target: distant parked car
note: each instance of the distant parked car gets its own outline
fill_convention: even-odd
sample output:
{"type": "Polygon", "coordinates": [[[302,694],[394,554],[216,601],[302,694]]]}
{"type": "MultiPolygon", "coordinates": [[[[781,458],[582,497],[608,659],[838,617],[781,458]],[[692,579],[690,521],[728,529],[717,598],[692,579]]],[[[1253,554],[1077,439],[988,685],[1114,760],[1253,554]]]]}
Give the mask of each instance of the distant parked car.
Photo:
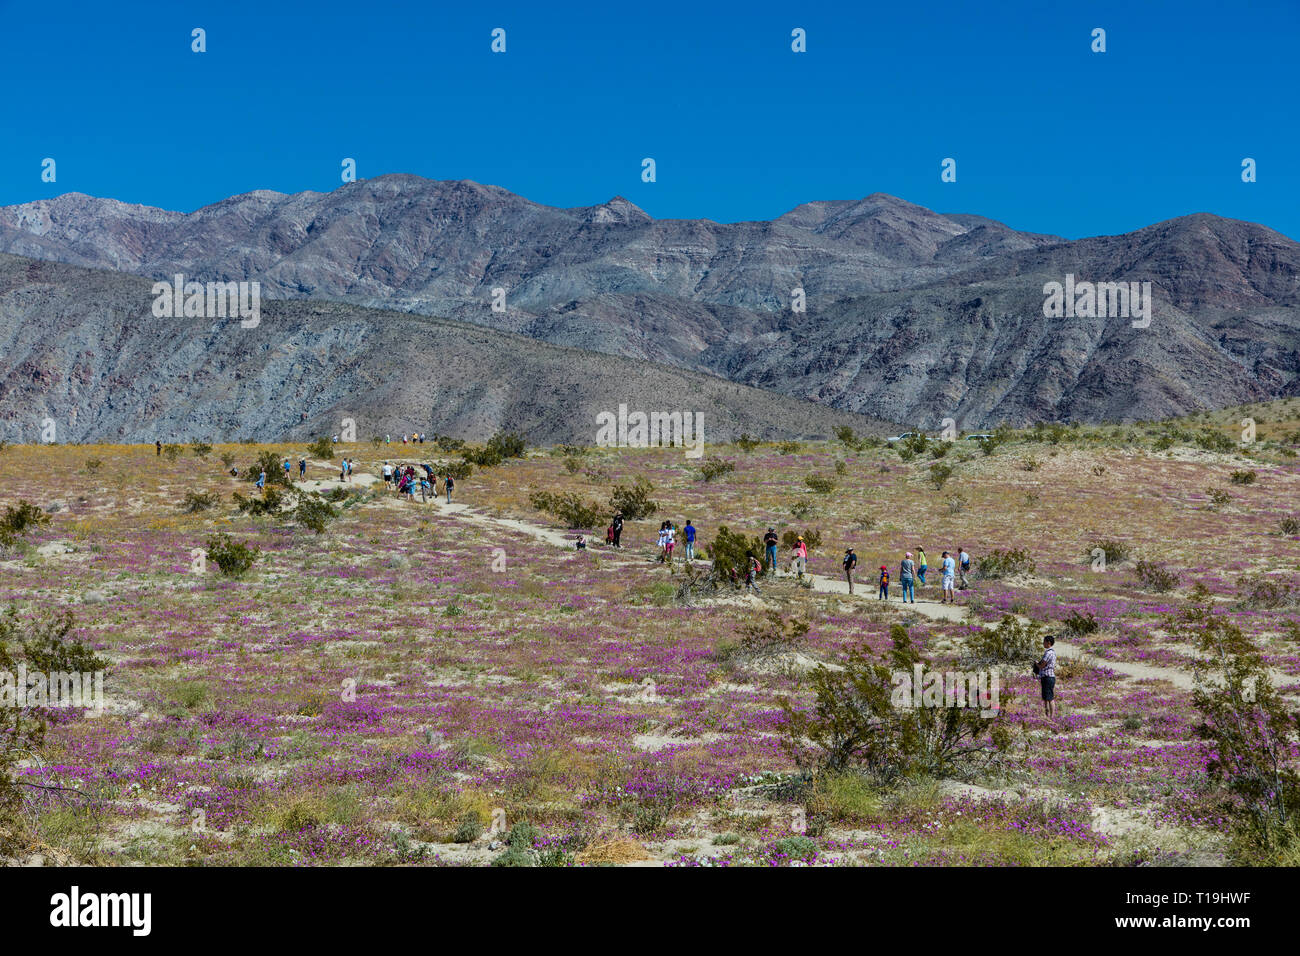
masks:
{"type": "Polygon", "coordinates": [[[972,434],[965,437],[965,440],[976,441],[995,438],[993,434],[972,434]]]}
{"type": "Polygon", "coordinates": [[[920,435],[920,433],[906,432],[898,436],[893,436],[886,439],[889,442],[896,442],[905,441],[913,437],[920,435]]]}

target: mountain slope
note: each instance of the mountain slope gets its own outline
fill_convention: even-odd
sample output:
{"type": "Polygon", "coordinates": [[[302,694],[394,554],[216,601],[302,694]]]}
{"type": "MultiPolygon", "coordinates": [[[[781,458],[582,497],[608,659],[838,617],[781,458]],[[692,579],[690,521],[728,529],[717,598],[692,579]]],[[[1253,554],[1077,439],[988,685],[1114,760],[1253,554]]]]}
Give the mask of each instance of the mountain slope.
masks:
{"type": "Polygon", "coordinates": [[[0,254],[0,436],[11,441],[36,441],[44,418],[55,420],[58,441],[130,441],[304,437],[339,431],[342,418],[354,419],[359,437],[416,430],[482,439],[501,429],[515,430],[538,442],[595,442],[597,413],[628,405],[630,410],[703,413],[705,442],[728,440],[745,431],[764,437],[827,437],[842,423],[861,431],[879,431],[884,423],[817,404],[742,386],[708,375],[546,344],[520,336],[444,320],[312,300],[263,303],[258,327],[246,329],[236,320],[154,318],[148,280],[0,254]]]}
{"type": "Polygon", "coordinates": [[[1300,389],[1300,245],[1262,226],[1197,213],[1124,235],[1072,240],[1020,232],[978,215],[940,214],[887,195],[804,203],[772,221],[723,224],[702,220],[654,220],[622,196],[593,207],[562,209],[540,205],[496,187],[395,175],[352,183],[328,193],[249,192],[186,215],[73,194],[0,210],[0,248],[27,256],[159,277],[259,280],[265,297],[319,299],[449,318],[556,344],[706,372],[871,415],[929,427],[950,416],[970,427],[1068,417],[1147,418],[1291,394],[1300,389]],[[1143,331],[1122,320],[1043,318],[1043,286],[1071,274],[1082,280],[1151,282],[1157,319],[1143,331]],[[794,289],[805,292],[806,312],[791,308],[794,289]]]}

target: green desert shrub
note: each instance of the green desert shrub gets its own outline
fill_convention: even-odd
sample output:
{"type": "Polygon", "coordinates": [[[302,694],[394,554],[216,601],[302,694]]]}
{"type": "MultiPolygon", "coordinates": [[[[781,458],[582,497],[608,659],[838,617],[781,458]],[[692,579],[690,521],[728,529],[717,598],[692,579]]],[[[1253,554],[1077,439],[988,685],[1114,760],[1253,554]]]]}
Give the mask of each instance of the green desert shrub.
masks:
{"type": "Polygon", "coordinates": [[[938,706],[900,706],[894,674],[913,675],[916,664],[929,671],[930,663],[913,645],[905,627],[895,624],[890,631],[893,647],[877,659],[862,648],[853,648],[840,671],[818,666],[807,676],[815,697],[812,708],[797,707],[787,698],[779,699],[785,719],[783,739],[786,747],[799,765],[821,776],[859,769],[877,781],[890,782],[903,779],[946,776],[988,763],[1011,742],[1005,719],[1008,694],[1004,689],[992,718],[950,697],[938,706]]]}
{"type": "Polygon", "coordinates": [[[728,575],[733,568],[739,574],[743,574],[748,566],[748,558],[751,554],[760,561],[764,560],[764,549],[761,536],[756,535],[748,538],[731,530],[724,525],[718,528],[715,538],[707,546],[707,554],[713,564],[714,571],[720,575],[728,575]]]}
{"type": "Polygon", "coordinates": [[[1101,552],[1107,565],[1118,564],[1128,559],[1131,553],[1131,546],[1113,539],[1103,539],[1093,543],[1084,554],[1087,558],[1094,558],[1097,551],[1101,552]]]}
{"type": "Polygon", "coordinates": [[[180,506],[182,513],[193,514],[209,510],[217,506],[220,502],[219,497],[213,493],[191,491],[186,493],[180,506]]]}
{"type": "Polygon", "coordinates": [[[609,501],[610,507],[616,512],[621,512],[626,520],[637,520],[650,517],[659,509],[659,504],[650,498],[654,488],[647,479],[637,476],[630,485],[617,484],[613,489],[609,501]]]}
{"type": "Polygon", "coordinates": [[[1011,664],[1031,662],[1040,658],[1042,650],[1043,627],[1039,622],[1022,620],[1007,613],[995,627],[987,627],[967,637],[967,660],[981,664],[1004,663],[1011,664]]]}
{"type": "Polygon", "coordinates": [[[720,458],[711,458],[704,461],[700,468],[701,479],[706,483],[727,474],[734,472],[736,467],[734,463],[720,458]]]}
{"type": "Polygon", "coordinates": [[[995,549],[988,554],[978,559],[976,563],[976,570],[979,577],[986,579],[995,579],[1021,573],[1032,574],[1037,567],[1025,549],[995,549]]]}
{"type": "Polygon", "coordinates": [[[333,458],[334,454],[334,445],[328,436],[320,436],[311,442],[307,447],[307,451],[313,458],[325,460],[329,460],[333,458]]]}
{"type": "Polygon", "coordinates": [[[833,492],[836,486],[836,482],[828,477],[819,475],[806,476],[803,483],[815,493],[820,494],[829,494],[833,492]]]}
{"type": "Polygon", "coordinates": [[[606,511],[598,504],[585,501],[575,492],[560,493],[545,491],[535,491],[530,494],[530,503],[538,510],[552,515],[564,522],[570,529],[589,530],[599,527],[607,517],[606,511]]]}
{"type": "Polygon", "coordinates": [[[260,555],[260,549],[248,546],[224,533],[220,533],[207,539],[207,559],[217,565],[222,574],[235,577],[241,576],[251,568],[260,555]]]}
{"type": "Polygon", "coordinates": [[[1179,574],[1159,563],[1142,559],[1135,564],[1134,572],[1141,586],[1149,590],[1160,593],[1167,592],[1177,587],[1179,580],[1179,574]]]}

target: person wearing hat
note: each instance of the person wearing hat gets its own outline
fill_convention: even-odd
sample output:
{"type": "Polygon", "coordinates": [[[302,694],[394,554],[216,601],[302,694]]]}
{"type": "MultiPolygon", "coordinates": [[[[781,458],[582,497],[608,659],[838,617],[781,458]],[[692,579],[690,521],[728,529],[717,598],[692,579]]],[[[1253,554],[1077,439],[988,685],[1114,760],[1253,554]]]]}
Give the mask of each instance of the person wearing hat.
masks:
{"type": "Polygon", "coordinates": [[[853,573],[857,564],[857,558],[852,547],[845,550],[845,556],[842,563],[846,576],[849,594],[853,594],[853,573]]]}
{"type": "Polygon", "coordinates": [[[886,565],[880,565],[879,588],[879,592],[878,599],[888,601],[889,579],[889,574],[886,565]]]}
{"type": "Polygon", "coordinates": [[[798,578],[801,580],[806,570],[807,552],[807,547],[803,537],[798,535],[793,553],[792,569],[797,572],[798,578]]]}
{"type": "Polygon", "coordinates": [[[915,603],[914,582],[915,566],[911,552],[906,552],[900,566],[900,582],[902,589],[902,599],[905,604],[910,599],[911,603],[915,603]]]}
{"type": "Polygon", "coordinates": [[[612,522],[612,529],[613,533],[612,542],[614,547],[621,548],[621,534],[623,529],[624,519],[623,515],[620,510],[615,515],[612,522]]]}
{"type": "Polygon", "coordinates": [[[769,526],[763,540],[765,551],[766,564],[769,572],[772,576],[776,576],[777,552],[777,547],[778,539],[774,528],[769,526]]]}

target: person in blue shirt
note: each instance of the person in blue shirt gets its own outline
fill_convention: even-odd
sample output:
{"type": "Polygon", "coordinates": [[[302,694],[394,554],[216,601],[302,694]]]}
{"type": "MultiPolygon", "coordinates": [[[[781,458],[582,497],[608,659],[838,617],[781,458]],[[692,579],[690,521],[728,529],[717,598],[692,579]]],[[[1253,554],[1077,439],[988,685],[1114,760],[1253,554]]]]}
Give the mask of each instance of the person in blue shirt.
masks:
{"type": "Polygon", "coordinates": [[[696,529],[688,518],[683,530],[685,542],[685,547],[684,554],[686,560],[694,560],[694,544],[696,537],[696,529]]]}

